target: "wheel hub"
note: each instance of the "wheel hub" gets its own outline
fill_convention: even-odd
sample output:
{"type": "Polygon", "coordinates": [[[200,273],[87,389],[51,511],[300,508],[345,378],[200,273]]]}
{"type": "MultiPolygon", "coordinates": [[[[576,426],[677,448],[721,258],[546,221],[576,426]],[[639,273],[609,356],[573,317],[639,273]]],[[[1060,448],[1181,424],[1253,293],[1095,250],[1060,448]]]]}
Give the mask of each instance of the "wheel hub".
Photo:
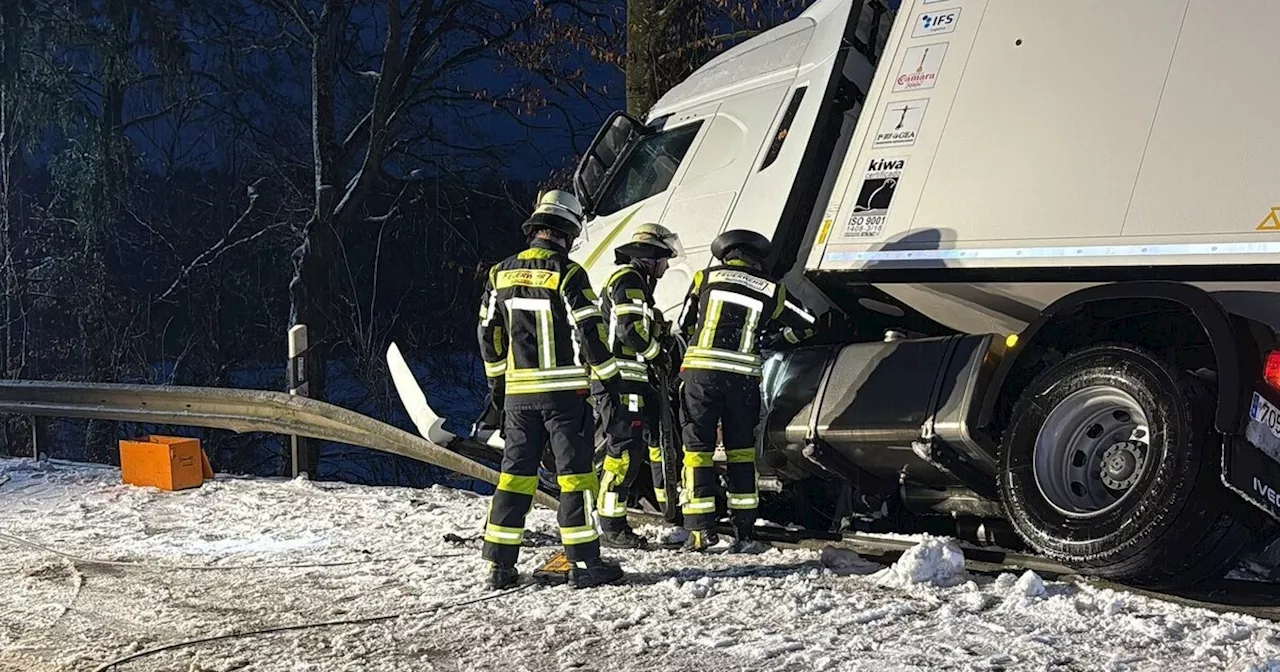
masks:
{"type": "Polygon", "coordinates": [[[1135,483],[1145,464],[1143,454],[1142,445],[1136,442],[1128,441],[1116,443],[1109,447],[1103,455],[1101,473],[1101,479],[1104,485],[1110,489],[1119,491],[1126,490],[1135,483]]]}
{"type": "Polygon", "coordinates": [[[1042,494],[1051,506],[1064,516],[1075,518],[1091,518],[1115,509],[1145,472],[1149,447],[1149,432],[1145,411],[1131,395],[1111,386],[1093,386],[1076,391],[1062,400],[1050,411],[1036,439],[1032,464],[1035,481],[1042,494]]]}

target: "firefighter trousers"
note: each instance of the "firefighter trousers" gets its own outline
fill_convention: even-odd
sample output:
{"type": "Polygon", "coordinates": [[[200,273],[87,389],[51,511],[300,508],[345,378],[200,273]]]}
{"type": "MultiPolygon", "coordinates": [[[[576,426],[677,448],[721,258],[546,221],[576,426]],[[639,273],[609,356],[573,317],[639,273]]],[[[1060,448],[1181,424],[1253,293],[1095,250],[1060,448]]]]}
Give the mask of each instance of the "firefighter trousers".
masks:
{"type": "Polygon", "coordinates": [[[567,559],[572,562],[595,559],[601,555],[595,509],[595,498],[600,486],[593,465],[592,429],[593,419],[588,404],[583,400],[566,408],[546,410],[506,410],[504,425],[504,449],[500,479],[489,510],[482,553],[484,559],[506,566],[515,565],[524,536],[526,515],[531,510],[538,481],[537,472],[548,438],[553,452],[561,492],[558,516],[561,537],[567,559]]]}
{"type": "Polygon", "coordinates": [[[602,530],[613,532],[629,529],[626,517],[630,495],[647,453],[654,480],[656,496],[661,504],[665,499],[662,476],[661,451],[657,444],[656,405],[650,403],[653,395],[599,393],[595,397],[605,437],[606,447],[598,510],[602,530]]]}
{"type": "Polygon", "coordinates": [[[761,395],[759,378],[718,371],[687,370],[683,373],[682,416],[684,451],[682,476],[684,493],[682,511],[686,528],[692,530],[711,530],[716,523],[716,500],[720,484],[714,470],[713,457],[717,442],[717,429],[721,432],[727,463],[727,502],[735,528],[748,535],[757,517],[758,499],[756,464],[756,429],[760,421],[761,395]]]}

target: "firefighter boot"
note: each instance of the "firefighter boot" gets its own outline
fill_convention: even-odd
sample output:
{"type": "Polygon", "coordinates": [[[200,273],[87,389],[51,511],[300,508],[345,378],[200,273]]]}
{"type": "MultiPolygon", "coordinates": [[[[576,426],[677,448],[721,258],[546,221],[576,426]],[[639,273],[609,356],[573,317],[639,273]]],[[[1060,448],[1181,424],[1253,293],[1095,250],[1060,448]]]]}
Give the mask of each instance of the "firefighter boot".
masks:
{"type": "Polygon", "coordinates": [[[760,554],[770,549],[771,545],[756,538],[754,527],[754,516],[735,516],[733,523],[735,531],[735,539],[725,552],[733,554],[760,554]]]}
{"type": "Polygon", "coordinates": [[[571,565],[568,574],[568,581],[573,588],[588,588],[617,582],[623,578],[624,573],[620,566],[600,558],[576,562],[571,565]]]}
{"type": "Polygon", "coordinates": [[[648,550],[649,546],[647,539],[637,533],[628,526],[618,530],[602,530],[600,537],[601,545],[608,548],[639,550],[648,550]]]}
{"type": "Polygon", "coordinates": [[[718,534],[714,531],[690,530],[688,537],[681,548],[686,551],[699,552],[704,552],[719,542],[718,534]]]}
{"type": "Polygon", "coordinates": [[[490,574],[489,572],[488,583],[490,589],[497,590],[501,590],[515,586],[519,580],[519,572],[515,566],[502,565],[497,563],[491,563],[490,574]]]}

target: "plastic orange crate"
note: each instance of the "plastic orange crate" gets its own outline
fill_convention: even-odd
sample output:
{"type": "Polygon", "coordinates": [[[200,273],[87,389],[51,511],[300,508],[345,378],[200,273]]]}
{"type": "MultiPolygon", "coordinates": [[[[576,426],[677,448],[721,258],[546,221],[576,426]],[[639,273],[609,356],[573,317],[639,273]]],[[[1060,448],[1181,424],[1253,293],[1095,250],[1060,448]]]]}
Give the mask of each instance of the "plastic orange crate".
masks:
{"type": "Polygon", "coordinates": [[[152,435],[139,440],[120,441],[120,459],[123,482],[137,486],[148,486],[172,491],[200,487],[205,479],[213,477],[212,470],[197,438],[152,435]]]}

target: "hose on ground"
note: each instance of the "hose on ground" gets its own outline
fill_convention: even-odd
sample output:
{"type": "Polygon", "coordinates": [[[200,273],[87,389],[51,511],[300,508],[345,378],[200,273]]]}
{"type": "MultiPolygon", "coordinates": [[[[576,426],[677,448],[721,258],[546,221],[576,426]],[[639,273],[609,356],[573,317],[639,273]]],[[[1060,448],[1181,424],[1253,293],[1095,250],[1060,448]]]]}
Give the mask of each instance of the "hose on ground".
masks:
{"type": "MultiPolygon", "coordinates": [[[[30,548],[61,557],[79,565],[122,567],[163,571],[176,570],[216,571],[239,570],[296,569],[334,567],[403,561],[407,558],[377,558],[319,563],[287,564],[212,565],[155,564],[126,561],[102,560],[77,556],[25,539],[0,532],[0,541],[30,548]]],[[[442,553],[415,557],[408,560],[460,557],[472,555],[467,553],[442,553]]]]}
{"type": "Polygon", "coordinates": [[[116,666],[155,654],[206,643],[277,633],[334,626],[367,624],[403,618],[427,615],[503,597],[523,590],[534,584],[525,584],[512,589],[418,611],[400,612],[365,617],[314,622],[244,631],[180,641],[134,653],[107,663],[95,668],[94,672],[106,672],[116,666]]]}

